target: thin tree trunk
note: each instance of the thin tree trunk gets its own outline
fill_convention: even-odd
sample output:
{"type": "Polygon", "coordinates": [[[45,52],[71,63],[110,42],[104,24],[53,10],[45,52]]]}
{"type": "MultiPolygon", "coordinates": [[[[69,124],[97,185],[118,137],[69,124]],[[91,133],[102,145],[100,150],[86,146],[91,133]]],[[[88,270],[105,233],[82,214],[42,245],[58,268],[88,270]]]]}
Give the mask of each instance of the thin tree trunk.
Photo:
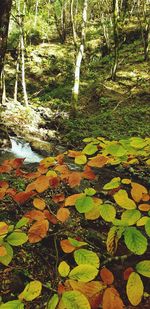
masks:
{"type": "Polygon", "coordinates": [[[112,75],[111,77],[114,82],[116,78],[116,73],[118,65],[118,42],[119,44],[118,39],[118,21],[119,13],[118,0],[113,0],[113,28],[114,44],[114,61],[112,71],[112,75]]]}
{"type": "Polygon", "coordinates": [[[19,41],[18,50],[18,54],[16,62],[16,77],[15,81],[14,94],[14,102],[17,102],[18,96],[18,81],[19,77],[20,63],[20,43],[19,41]]]}
{"type": "Polygon", "coordinates": [[[82,25],[81,42],[79,50],[77,55],[75,69],[75,75],[74,86],[72,90],[72,99],[71,114],[74,116],[76,113],[78,105],[79,90],[80,82],[80,76],[81,64],[83,57],[85,45],[86,29],[87,16],[88,0],[84,0],[84,4],[82,18],[83,18],[82,25]]]}
{"type": "Polygon", "coordinates": [[[5,70],[3,66],[2,77],[2,90],[3,88],[2,97],[2,105],[5,105],[6,101],[6,89],[5,74],[5,70]]]}
{"type": "MultiPolygon", "coordinates": [[[[2,73],[3,69],[5,56],[7,45],[7,40],[9,23],[10,13],[12,4],[12,0],[0,0],[0,77],[2,77],[2,73]]],[[[3,95],[2,83],[0,83],[0,103],[2,103],[2,93],[3,95]]]]}
{"type": "Polygon", "coordinates": [[[75,21],[74,14],[74,0],[71,0],[70,5],[70,10],[71,22],[72,30],[73,40],[75,48],[76,51],[77,48],[77,36],[75,26],[75,24],[74,19],[75,21]]]}
{"type": "Polygon", "coordinates": [[[38,10],[39,0],[36,0],[35,8],[35,12],[34,23],[34,27],[35,29],[37,24],[38,10]]]}

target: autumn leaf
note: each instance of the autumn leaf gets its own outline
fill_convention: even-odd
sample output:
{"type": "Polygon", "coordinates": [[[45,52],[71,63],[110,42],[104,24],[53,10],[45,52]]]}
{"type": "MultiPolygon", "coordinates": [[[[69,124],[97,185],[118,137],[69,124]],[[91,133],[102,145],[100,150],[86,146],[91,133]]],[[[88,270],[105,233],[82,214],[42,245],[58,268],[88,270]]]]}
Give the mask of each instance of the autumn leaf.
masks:
{"type": "Polygon", "coordinates": [[[88,166],[93,167],[101,168],[102,167],[108,162],[108,158],[101,155],[97,155],[97,156],[92,158],[88,163],[88,166]]]}
{"type": "Polygon", "coordinates": [[[6,190],[8,189],[9,185],[7,181],[0,181],[0,187],[6,190]]]}
{"type": "Polygon", "coordinates": [[[111,287],[109,288],[107,288],[104,292],[102,306],[103,309],[123,309],[124,307],[124,305],[122,299],[121,299],[119,294],[117,290],[115,288],[111,287]]]}
{"type": "Polygon", "coordinates": [[[11,166],[15,169],[16,169],[22,166],[25,159],[26,158],[16,158],[12,160],[11,166]]]}
{"type": "Polygon", "coordinates": [[[0,245],[0,256],[2,256],[2,257],[6,255],[7,253],[7,252],[6,248],[2,245],[0,245]]]}
{"type": "Polygon", "coordinates": [[[67,153],[68,157],[73,157],[74,158],[83,154],[82,153],[81,151],[68,150],[68,155],[67,153]]]}
{"type": "Polygon", "coordinates": [[[34,198],[33,200],[33,204],[35,208],[42,210],[45,209],[46,205],[45,201],[43,199],[39,198],[34,198]]]}
{"type": "Polygon", "coordinates": [[[45,166],[43,167],[47,168],[51,166],[53,166],[57,163],[56,162],[54,157],[48,157],[44,158],[44,159],[40,161],[40,165],[45,166]]]}
{"type": "Polygon", "coordinates": [[[136,201],[134,202],[140,202],[141,198],[142,200],[143,193],[147,194],[148,192],[146,188],[140,184],[133,182],[131,182],[132,189],[131,190],[131,194],[132,198],[136,201]]]}
{"type": "Polygon", "coordinates": [[[48,211],[49,210],[44,210],[43,215],[44,213],[45,218],[46,218],[53,224],[57,224],[58,222],[57,218],[55,217],[57,216],[55,216],[48,211]]]}
{"type": "Polygon", "coordinates": [[[64,193],[60,193],[62,194],[57,194],[53,196],[52,195],[52,199],[55,203],[59,203],[64,201],[65,197],[64,193]]]}
{"type": "Polygon", "coordinates": [[[40,177],[41,175],[42,174],[38,171],[36,172],[29,173],[23,176],[26,177],[24,178],[31,180],[29,179],[34,179],[40,177]]]}
{"type": "Polygon", "coordinates": [[[4,196],[5,196],[6,190],[5,188],[0,188],[0,200],[3,200],[4,196]]]}
{"type": "Polygon", "coordinates": [[[76,202],[76,200],[80,197],[84,196],[84,193],[80,193],[78,194],[74,194],[70,196],[68,196],[65,200],[65,204],[66,208],[68,206],[74,206],[76,202]]]}
{"type": "Polygon", "coordinates": [[[130,302],[133,306],[137,306],[141,301],[144,291],[144,289],[142,281],[140,277],[136,272],[132,272],[129,277],[126,288],[127,295],[130,302]]]}
{"type": "Polygon", "coordinates": [[[28,191],[30,192],[21,192],[17,193],[14,197],[13,195],[14,202],[15,201],[20,204],[23,204],[28,200],[35,195],[36,195],[36,193],[32,191],[28,191]]]}
{"type": "Polygon", "coordinates": [[[123,273],[123,276],[124,280],[128,280],[129,277],[132,272],[134,272],[134,269],[132,267],[128,267],[123,273]]]}
{"type": "Polygon", "coordinates": [[[42,164],[38,166],[37,171],[41,174],[46,174],[48,170],[48,168],[44,166],[44,163],[42,166],[42,164]]]}
{"type": "Polygon", "coordinates": [[[9,228],[9,227],[5,222],[1,221],[0,224],[0,235],[3,235],[7,233],[9,228]]]}
{"type": "Polygon", "coordinates": [[[38,210],[32,210],[28,212],[24,215],[27,219],[28,217],[31,223],[33,220],[38,221],[44,220],[45,219],[45,215],[44,212],[42,212],[38,210]]]}
{"type": "Polygon", "coordinates": [[[4,165],[4,164],[0,166],[0,173],[9,173],[12,169],[13,168],[9,165],[4,165]]]}
{"type": "Polygon", "coordinates": [[[68,239],[64,239],[66,240],[62,240],[60,241],[60,245],[62,249],[65,253],[69,253],[73,252],[76,248],[76,247],[72,245],[68,239]]]}
{"type": "Polygon", "coordinates": [[[107,268],[105,267],[101,269],[100,274],[101,278],[105,284],[111,285],[114,281],[114,277],[113,273],[107,268]]]}
{"type": "Polygon", "coordinates": [[[10,195],[12,197],[16,195],[17,193],[16,189],[12,188],[8,188],[6,191],[6,194],[10,195]]]}
{"type": "Polygon", "coordinates": [[[43,175],[42,175],[36,179],[35,184],[35,188],[38,193],[41,193],[45,191],[49,188],[49,178],[47,176],[43,175]]]}
{"type": "Polygon", "coordinates": [[[82,177],[89,180],[93,180],[97,177],[96,176],[90,167],[91,166],[86,165],[82,174],[82,177]]]}
{"type": "Polygon", "coordinates": [[[34,223],[28,231],[28,236],[30,244],[31,243],[36,243],[42,240],[47,234],[49,227],[49,225],[48,220],[40,220],[42,221],[38,221],[34,223]]]}
{"type": "Polygon", "coordinates": [[[82,177],[82,173],[78,172],[72,172],[69,176],[68,182],[70,187],[73,188],[80,185],[80,184],[82,177]]]}
{"type": "Polygon", "coordinates": [[[139,210],[142,211],[147,211],[145,212],[150,211],[150,204],[145,204],[147,203],[143,204],[145,203],[138,205],[139,210]]]}
{"type": "Polygon", "coordinates": [[[70,211],[68,209],[64,208],[60,208],[57,212],[56,216],[58,220],[62,222],[63,223],[68,219],[70,215],[70,211]]]}

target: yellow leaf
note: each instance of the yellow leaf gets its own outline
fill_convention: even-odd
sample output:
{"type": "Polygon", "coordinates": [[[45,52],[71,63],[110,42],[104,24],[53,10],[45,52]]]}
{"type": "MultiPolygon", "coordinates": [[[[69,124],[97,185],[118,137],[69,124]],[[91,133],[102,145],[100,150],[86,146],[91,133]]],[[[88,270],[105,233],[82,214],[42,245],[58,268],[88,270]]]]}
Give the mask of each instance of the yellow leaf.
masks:
{"type": "Polygon", "coordinates": [[[34,198],[33,203],[34,207],[41,210],[45,209],[46,205],[45,201],[42,199],[38,198],[34,198]]]}
{"type": "Polygon", "coordinates": [[[132,272],[129,277],[126,288],[127,295],[129,300],[133,306],[137,306],[141,301],[143,295],[144,289],[142,281],[138,273],[132,272]]]}
{"type": "Polygon", "coordinates": [[[40,165],[44,165],[44,167],[47,167],[54,166],[56,162],[54,157],[46,157],[48,158],[44,158],[44,159],[40,161],[40,165]]]}
{"type": "Polygon", "coordinates": [[[31,301],[36,298],[41,294],[42,286],[41,282],[37,280],[29,282],[23,291],[19,296],[18,298],[21,300],[31,301]]]}
{"type": "Polygon", "coordinates": [[[141,218],[136,222],[137,227],[138,226],[143,226],[148,222],[146,221],[150,218],[147,216],[145,216],[141,218]]]}
{"type": "Polygon", "coordinates": [[[3,235],[7,233],[8,231],[9,226],[4,222],[2,220],[0,223],[0,235],[3,235]]]}
{"type": "Polygon", "coordinates": [[[83,155],[76,156],[75,159],[75,164],[77,164],[81,165],[86,163],[87,162],[87,158],[86,155],[83,154],[83,155]]]}
{"type": "Polygon", "coordinates": [[[57,177],[58,176],[56,172],[52,170],[49,170],[46,174],[46,176],[55,177],[57,177]]]}
{"type": "Polygon", "coordinates": [[[63,223],[68,219],[70,215],[70,211],[68,209],[64,208],[60,208],[57,212],[56,216],[58,220],[62,222],[63,223]]]}
{"type": "Polygon", "coordinates": [[[58,271],[61,276],[64,277],[68,276],[68,275],[70,271],[70,266],[64,261],[63,261],[59,264],[58,269],[58,271]]]}
{"type": "Polygon", "coordinates": [[[124,190],[119,190],[118,192],[114,194],[114,199],[119,206],[126,209],[135,209],[136,207],[136,205],[134,201],[129,198],[128,199],[128,195],[126,191],[124,190]]]}
{"type": "Polygon", "coordinates": [[[124,184],[130,184],[131,182],[131,180],[129,179],[124,178],[124,180],[123,178],[121,182],[124,184]]]}

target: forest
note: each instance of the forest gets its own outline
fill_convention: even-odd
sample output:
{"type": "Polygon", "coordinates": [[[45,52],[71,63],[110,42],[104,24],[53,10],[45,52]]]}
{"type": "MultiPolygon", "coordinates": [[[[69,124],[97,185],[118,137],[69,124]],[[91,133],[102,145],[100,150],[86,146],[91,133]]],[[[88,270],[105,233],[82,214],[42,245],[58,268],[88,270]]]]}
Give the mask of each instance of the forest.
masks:
{"type": "Polygon", "coordinates": [[[150,54],[149,50],[150,32],[150,0],[0,0],[0,309],[150,309],[150,124],[150,54]]]}

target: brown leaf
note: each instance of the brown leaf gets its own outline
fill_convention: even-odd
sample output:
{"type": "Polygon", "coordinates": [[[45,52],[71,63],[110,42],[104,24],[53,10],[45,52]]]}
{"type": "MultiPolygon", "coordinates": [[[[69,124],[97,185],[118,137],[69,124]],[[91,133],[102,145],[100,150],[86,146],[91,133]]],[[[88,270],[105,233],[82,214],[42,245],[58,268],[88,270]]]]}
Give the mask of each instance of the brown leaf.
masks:
{"type": "Polygon", "coordinates": [[[49,224],[48,220],[40,220],[42,221],[38,221],[33,224],[29,230],[28,233],[29,242],[32,243],[36,243],[42,240],[47,234],[49,228],[49,224]]]}
{"type": "Polygon", "coordinates": [[[132,272],[134,272],[134,269],[131,267],[129,267],[124,271],[123,276],[124,280],[128,280],[129,277],[132,272]]]}
{"type": "Polygon", "coordinates": [[[60,241],[60,245],[62,249],[65,253],[70,253],[72,252],[77,248],[72,245],[71,244],[68,239],[64,239],[66,240],[62,240],[60,241]]]}
{"type": "Polygon", "coordinates": [[[40,221],[45,219],[45,215],[44,212],[42,212],[38,210],[32,210],[28,212],[24,215],[24,216],[30,219],[30,221],[37,220],[35,221],[40,221]]]}
{"type": "Polygon", "coordinates": [[[82,174],[82,177],[89,180],[93,180],[97,177],[96,176],[92,170],[88,165],[86,165],[82,174]]]}
{"type": "Polygon", "coordinates": [[[131,190],[131,195],[135,202],[140,202],[141,198],[142,200],[143,193],[147,194],[148,193],[147,189],[143,186],[137,183],[133,182],[131,182],[132,189],[131,190]]]}
{"type": "Polygon", "coordinates": [[[90,160],[89,159],[88,166],[92,167],[96,167],[98,168],[102,167],[108,162],[108,158],[105,157],[101,155],[98,155],[94,157],[90,160]]]}
{"type": "Polygon", "coordinates": [[[53,196],[52,195],[52,199],[55,203],[59,203],[63,201],[64,201],[65,197],[64,193],[59,193],[61,194],[57,194],[53,196]]]}
{"type": "Polygon", "coordinates": [[[112,272],[108,269],[105,267],[101,269],[100,274],[101,278],[105,284],[111,285],[114,281],[114,276],[112,272]]]}
{"type": "Polygon", "coordinates": [[[44,213],[45,218],[46,218],[53,224],[57,224],[58,222],[57,218],[55,217],[57,216],[55,216],[48,211],[49,210],[44,210],[43,215],[44,213]]]}
{"type": "Polygon", "coordinates": [[[80,185],[80,184],[82,177],[82,173],[78,172],[72,172],[69,176],[68,182],[70,187],[73,188],[80,185]]]}
{"type": "Polygon", "coordinates": [[[150,211],[150,204],[145,204],[147,203],[143,204],[145,203],[138,205],[138,207],[140,210],[141,211],[150,211]]]}
{"type": "Polygon", "coordinates": [[[124,305],[117,290],[115,288],[111,287],[112,288],[107,288],[104,293],[103,297],[102,308],[105,309],[123,309],[124,307],[124,305]]]}
{"type": "Polygon", "coordinates": [[[49,177],[45,176],[46,175],[42,175],[38,177],[35,182],[35,188],[38,193],[41,193],[45,191],[49,188],[49,177]]]}
{"type": "Polygon", "coordinates": [[[70,211],[68,209],[64,208],[60,208],[57,212],[56,216],[58,220],[62,222],[63,223],[68,219],[70,215],[70,211]]]}
{"type": "Polygon", "coordinates": [[[6,190],[7,190],[9,186],[8,182],[4,181],[0,181],[0,187],[6,190]]]}

